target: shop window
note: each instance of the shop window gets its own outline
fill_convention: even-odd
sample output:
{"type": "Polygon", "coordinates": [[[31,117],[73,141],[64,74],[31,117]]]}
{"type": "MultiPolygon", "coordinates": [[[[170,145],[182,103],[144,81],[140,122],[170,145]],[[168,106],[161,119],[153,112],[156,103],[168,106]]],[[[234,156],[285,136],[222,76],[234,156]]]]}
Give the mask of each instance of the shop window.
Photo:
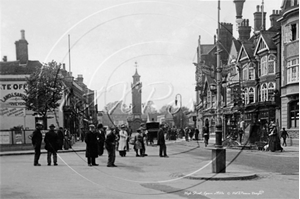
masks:
{"type": "Polygon", "coordinates": [[[290,118],[289,116],[290,123],[289,128],[299,128],[299,101],[296,101],[289,104],[289,114],[290,118]]]}

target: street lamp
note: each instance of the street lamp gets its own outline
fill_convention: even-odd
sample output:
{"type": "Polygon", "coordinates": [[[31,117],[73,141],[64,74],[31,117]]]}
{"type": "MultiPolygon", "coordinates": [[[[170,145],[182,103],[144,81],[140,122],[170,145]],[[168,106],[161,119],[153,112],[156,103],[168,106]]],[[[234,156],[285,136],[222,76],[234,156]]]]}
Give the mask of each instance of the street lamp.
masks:
{"type": "MultiPolygon", "coordinates": [[[[221,102],[221,87],[222,81],[221,72],[222,70],[220,61],[220,50],[221,52],[220,43],[220,0],[218,0],[218,19],[217,24],[218,22],[217,41],[216,43],[217,47],[217,53],[216,51],[217,57],[217,105],[216,109],[217,115],[217,119],[215,133],[215,147],[212,151],[212,172],[215,173],[225,173],[226,171],[226,149],[223,148],[222,143],[222,121],[220,116],[221,102]]],[[[242,15],[243,5],[245,1],[246,0],[234,0],[233,2],[235,3],[237,16],[236,15],[237,22],[242,20],[242,15]]]]}

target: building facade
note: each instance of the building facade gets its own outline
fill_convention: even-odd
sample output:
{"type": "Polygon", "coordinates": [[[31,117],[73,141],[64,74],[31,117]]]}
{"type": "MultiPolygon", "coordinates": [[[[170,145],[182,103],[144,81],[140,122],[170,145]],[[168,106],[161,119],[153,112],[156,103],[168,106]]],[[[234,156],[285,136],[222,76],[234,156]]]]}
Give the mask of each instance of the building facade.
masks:
{"type": "Polygon", "coordinates": [[[294,137],[299,137],[299,0],[284,0],[282,4],[280,17],[276,20],[280,23],[281,29],[281,35],[279,40],[280,46],[280,56],[279,63],[281,67],[280,73],[281,79],[280,84],[281,88],[280,92],[281,104],[281,112],[280,116],[281,122],[281,128],[285,128],[289,134],[294,137]]]}

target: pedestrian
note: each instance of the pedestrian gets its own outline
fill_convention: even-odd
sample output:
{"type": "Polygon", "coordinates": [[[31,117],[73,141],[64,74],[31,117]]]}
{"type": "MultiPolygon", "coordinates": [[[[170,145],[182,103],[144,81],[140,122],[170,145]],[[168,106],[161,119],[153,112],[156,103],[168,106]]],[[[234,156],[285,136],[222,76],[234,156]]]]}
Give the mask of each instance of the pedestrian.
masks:
{"type": "Polygon", "coordinates": [[[281,134],[282,139],[283,137],[283,142],[282,146],[287,146],[286,142],[286,138],[289,137],[289,136],[286,130],[285,129],[284,127],[281,134]]]}
{"type": "Polygon", "coordinates": [[[58,135],[58,150],[62,150],[63,149],[64,137],[64,132],[63,127],[59,127],[59,129],[57,133],[58,135]]]}
{"type": "Polygon", "coordinates": [[[189,128],[187,126],[185,129],[185,133],[184,131],[185,135],[185,140],[188,141],[189,141],[189,128]]]}
{"type": "Polygon", "coordinates": [[[115,152],[115,148],[117,136],[115,135],[115,131],[111,126],[109,130],[107,133],[105,141],[105,145],[108,152],[108,160],[107,167],[118,167],[114,164],[115,162],[115,157],[116,159],[115,152]]]}
{"type": "Polygon", "coordinates": [[[277,131],[277,127],[275,123],[271,124],[271,127],[269,137],[269,150],[272,152],[276,152],[274,151],[280,150],[282,153],[283,148],[281,146],[279,137],[277,131]]]}
{"type": "Polygon", "coordinates": [[[194,129],[192,128],[190,128],[189,132],[189,136],[190,140],[193,140],[194,133],[194,129]]]}
{"type": "Polygon", "coordinates": [[[199,140],[199,129],[197,127],[195,130],[195,140],[199,140]]]}
{"type": "Polygon", "coordinates": [[[85,140],[85,130],[82,126],[81,131],[81,141],[84,142],[85,140]]]}
{"type": "Polygon", "coordinates": [[[239,140],[240,144],[242,144],[242,139],[244,132],[242,128],[240,128],[239,131],[239,138],[240,142],[239,140]]]}
{"type": "Polygon", "coordinates": [[[32,137],[32,144],[34,148],[35,153],[34,156],[34,166],[41,166],[41,164],[39,164],[39,160],[41,152],[42,136],[41,129],[42,131],[43,125],[43,124],[39,122],[36,123],[36,128],[33,132],[32,137]]]}
{"type": "Polygon", "coordinates": [[[124,124],[120,126],[121,130],[119,132],[119,141],[118,150],[121,157],[125,157],[126,156],[127,146],[128,134],[125,129],[126,129],[126,128],[125,124],[124,124]]]}
{"type": "Polygon", "coordinates": [[[166,150],[167,151],[165,140],[165,133],[164,124],[160,124],[160,127],[157,134],[157,145],[159,145],[159,156],[162,157],[168,157],[167,154],[166,150]]]}
{"type": "Polygon", "coordinates": [[[49,127],[50,129],[46,134],[44,140],[45,144],[45,148],[47,151],[47,162],[49,167],[51,164],[51,157],[53,154],[53,160],[54,166],[57,166],[57,151],[59,147],[58,144],[59,139],[58,135],[55,131],[55,125],[51,124],[49,127]]]}
{"type": "Polygon", "coordinates": [[[103,124],[99,123],[101,124],[98,124],[97,129],[98,129],[97,136],[98,152],[98,155],[101,156],[102,156],[104,151],[105,135],[105,131],[103,127],[103,124]]]}
{"type": "Polygon", "coordinates": [[[98,166],[98,164],[96,164],[96,159],[98,156],[98,148],[97,135],[95,130],[95,126],[94,124],[90,124],[89,127],[89,131],[85,134],[86,150],[86,155],[85,153],[87,160],[88,166],[98,166]]]}
{"type": "Polygon", "coordinates": [[[202,131],[204,139],[205,147],[209,146],[208,145],[209,137],[209,127],[207,123],[203,128],[203,131],[202,131]]]}
{"type": "Polygon", "coordinates": [[[144,156],[148,156],[146,153],[146,147],[145,142],[147,138],[147,136],[146,132],[147,132],[145,127],[143,126],[141,127],[140,128],[143,139],[142,140],[142,155],[144,156]]]}
{"type": "Polygon", "coordinates": [[[137,133],[139,133],[135,135],[134,140],[134,149],[136,153],[136,157],[143,157],[143,144],[142,146],[143,141],[143,137],[142,132],[140,127],[138,130],[137,128],[137,133]],[[138,153],[139,151],[140,153],[140,154],[138,153]]]}

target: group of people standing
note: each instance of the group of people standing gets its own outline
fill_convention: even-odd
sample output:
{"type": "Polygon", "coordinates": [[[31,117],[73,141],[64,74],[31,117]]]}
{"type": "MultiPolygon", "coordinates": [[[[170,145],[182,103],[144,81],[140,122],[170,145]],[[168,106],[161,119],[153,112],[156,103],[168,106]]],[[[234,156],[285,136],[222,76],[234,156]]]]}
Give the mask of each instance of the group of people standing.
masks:
{"type": "MultiPolygon", "coordinates": [[[[54,166],[57,166],[57,151],[62,149],[64,141],[64,135],[63,128],[59,128],[58,132],[56,134],[55,129],[55,125],[52,124],[49,126],[50,130],[46,133],[44,138],[45,148],[47,151],[47,162],[49,167],[51,164],[52,157],[53,155],[53,160],[54,166]]],[[[41,153],[41,149],[43,137],[41,130],[43,129],[43,124],[39,122],[37,123],[36,124],[36,128],[31,137],[33,146],[35,151],[34,160],[34,166],[42,166],[39,162],[40,155],[41,153]]]]}

